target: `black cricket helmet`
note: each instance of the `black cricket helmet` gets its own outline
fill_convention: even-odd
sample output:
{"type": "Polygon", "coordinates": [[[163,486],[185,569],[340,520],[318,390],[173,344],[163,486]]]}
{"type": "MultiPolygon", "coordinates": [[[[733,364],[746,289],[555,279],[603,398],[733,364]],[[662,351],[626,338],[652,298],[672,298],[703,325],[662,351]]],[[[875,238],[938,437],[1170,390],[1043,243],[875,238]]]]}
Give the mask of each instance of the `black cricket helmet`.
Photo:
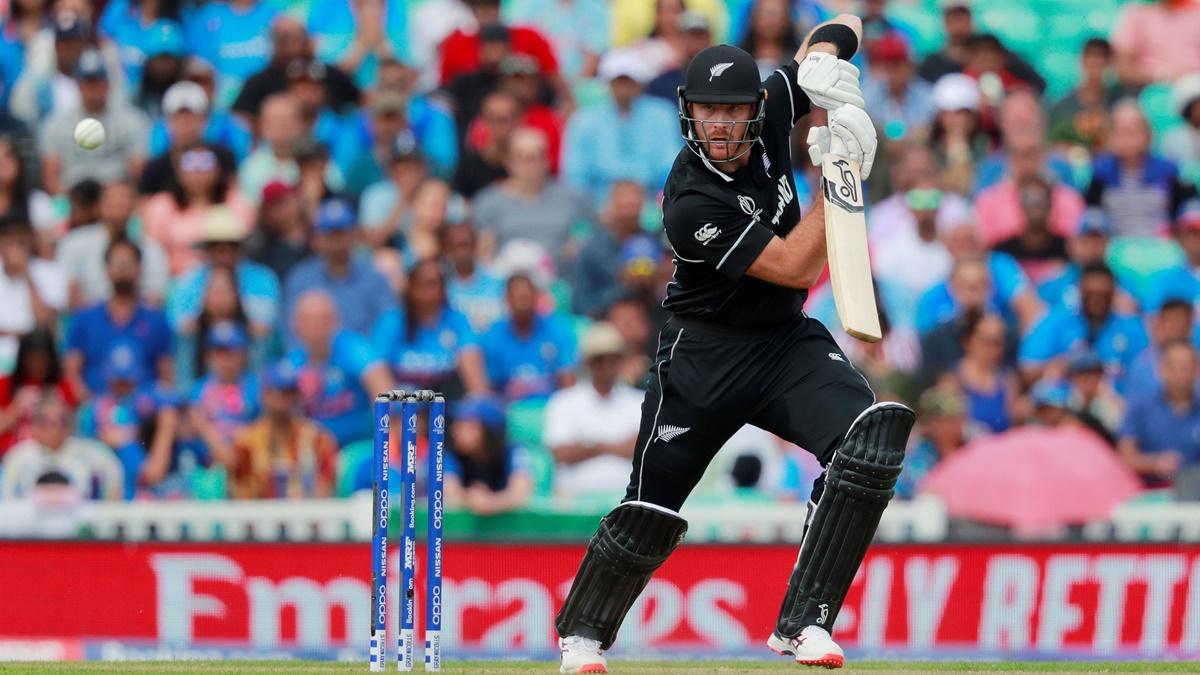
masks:
{"type": "Polygon", "coordinates": [[[707,146],[714,143],[741,144],[742,150],[722,161],[734,160],[748,153],[760,137],[765,116],[766,91],[760,79],[757,63],[749,53],[735,46],[724,44],[707,47],[697,54],[687,67],[684,86],[677,90],[678,110],[681,132],[688,148],[701,157],[708,157],[707,146]],[[748,121],[745,135],[740,143],[722,140],[711,141],[696,137],[694,122],[698,121],[689,114],[688,103],[738,104],[742,103],[757,104],[755,115],[748,121]]]}

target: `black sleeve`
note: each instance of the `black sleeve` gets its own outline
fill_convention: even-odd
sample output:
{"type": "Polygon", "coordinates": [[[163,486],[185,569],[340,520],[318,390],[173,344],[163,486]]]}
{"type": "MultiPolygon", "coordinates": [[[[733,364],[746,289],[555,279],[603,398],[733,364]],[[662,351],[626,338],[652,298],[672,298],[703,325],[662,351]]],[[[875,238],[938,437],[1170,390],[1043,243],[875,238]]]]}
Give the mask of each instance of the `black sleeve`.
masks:
{"type": "Polygon", "coordinates": [[[789,130],[794,126],[799,118],[808,113],[811,107],[810,101],[797,83],[798,63],[793,59],[776,69],[767,79],[765,85],[767,93],[766,110],[766,121],[789,130]]]}
{"type": "Polygon", "coordinates": [[[730,207],[708,196],[696,193],[689,193],[682,196],[667,208],[664,214],[666,232],[677,257],[687,263],[709,265],[731,280],[738,281],[775,235],[770,229],[760,223],[761,209],[755,209],[750,214],[730,207]]]}

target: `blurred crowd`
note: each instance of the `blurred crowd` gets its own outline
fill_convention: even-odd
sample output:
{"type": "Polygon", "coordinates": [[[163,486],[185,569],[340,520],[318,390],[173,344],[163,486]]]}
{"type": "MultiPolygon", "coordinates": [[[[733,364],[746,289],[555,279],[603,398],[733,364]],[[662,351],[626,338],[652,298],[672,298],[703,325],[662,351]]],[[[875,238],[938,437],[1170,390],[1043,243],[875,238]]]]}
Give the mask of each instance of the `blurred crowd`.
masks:
{"type": "MultiPolygon", "coordinates": [[[[1029,35],[1019,50],[981,24],[983,4],[962,0],[279,0],[0,0],[0,500],[67,491],[79,499],[304,498],[344,495],[369,486],[373,395],[388,388],[435,388],[451,400],[448,500],[482,515],[520,509],[534,496],[619,495],[626,482],[674,252],[662,234],[658,202],[663,181],[682,145],[674,95],[690,57],[713,42],[737,43],[758,59],[764,76],[793,54],[810,26],[846,8],[863,15],[866,39],[859,56],[867,105],[883,140],[869,189],[868,230],[886,338],[873,346],[841,334],[827,282],[813,289],[806,311],[825,322],[882,399],[907,400],[920,414],[900,493],[911,498],[928,471],[975,439],[1021,426],[1083,426],[1100,436],[1147,487],[1188,486],[1200,462],[1196,311],[1200,296],[1200,6],[1187,0],[1109,4],[1111,29],[1060,42],[1029,35]],[[72,130],[86,116],[102,121],[108,138],[99,150],[81,150],[72,130]]],[[[755,498],[803,499],[817,467],[806,453],[748,427],[724,448],[700,490],[755,498]]],[[[815,175],[799,142],[794,168],[803,204],[813,196],[815,175]]],[[[1047,9],[1033,0],[1003,4],[1028,13],[1047,9]]]]}

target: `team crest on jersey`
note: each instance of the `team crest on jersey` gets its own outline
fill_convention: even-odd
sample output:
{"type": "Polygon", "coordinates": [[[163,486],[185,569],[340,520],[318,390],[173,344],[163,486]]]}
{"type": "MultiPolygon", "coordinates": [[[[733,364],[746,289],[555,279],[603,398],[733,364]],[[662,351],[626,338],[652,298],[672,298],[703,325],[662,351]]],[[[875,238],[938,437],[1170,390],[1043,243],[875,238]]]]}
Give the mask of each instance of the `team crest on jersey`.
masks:
{"type": "Polygon", "coordinates": [[[696,231],[694,234],[695,239],[703,245],[706,245],[710,241],[720,234],[720,229],[711,223],[707,223],[696,231]]]}
{"type": "Polygon", "coordinates": [[[734,65],[733,62],[727,62],[721,63],[715,65],[710,68],[710,83],[715,78],[720,76],[728,69],[734,65]]]}
{"type": "Polygon", "coordinates": [[[744,213],[748,215],[754,215],[756,208],[753,198],[743,195],[737,195],[739,206],[744,213]]]}

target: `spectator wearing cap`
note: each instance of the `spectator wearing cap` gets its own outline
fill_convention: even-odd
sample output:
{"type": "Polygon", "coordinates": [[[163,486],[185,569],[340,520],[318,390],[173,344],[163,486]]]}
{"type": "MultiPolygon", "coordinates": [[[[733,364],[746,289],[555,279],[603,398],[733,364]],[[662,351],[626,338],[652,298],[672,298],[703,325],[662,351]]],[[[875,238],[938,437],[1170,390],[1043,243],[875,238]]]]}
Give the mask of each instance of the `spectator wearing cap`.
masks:
{"type": "Polygon", "coordinates": [[[915,141],[899,145],[891,173],[896,191],[873,208],[869,216],[869,242],[877,276],[897,285],[914,300],[931,287],[948,276],[953,260],[940,237],[949,229],[969,219],[968,203],[953,191],[944,190],[938,178],[936,159],[928,147],[915,141]],[[913,265],[912,260],[922,260],[922,265],[913,265]]]}
{"type": "Polygon", "coordinates": [[[34,234],[32,228],[24,219],[10,216],[0,219],[0,305],[3,309],[0,313],[0,373],[12,372],[18,345],[17,336],[28,332],[37,327],[53,327],[59,315],[67,306],[68,283],[66,274],[56,263],[36,256],[34,249],[34,234]]]}
{"type": "Polygon", "coordinates": [[[577,250],[568,245],[575,227],[590,224],[593,214],[590,202],[584,194],[552,177],[549,171],[548,142],[544,134],[533,128],[521,128],[514,133],[509,147],[506,165],[509,177],[481,191],[475,199],[474,210],[475,220],[486,239],[485,249],[498,250],[511,241],[519,239],[532,241],[555,255],[559,270],[565,271],[574,259],[577,250]]]}
{"type": "Polygon", "coordinates": [[[447,292],[450,306],[467,317],[473,330],[481,334],[493,325],[505,312],[505,281],[482,264],[478,257],[479,242],[475,229],[468,221],[447,224],[441,231],[441,253],[447,265],[447,292]]]}
{"type": "MultiPolygon", "coordinates": [[[[138,187],[139,194],[149,195],[178,189],[179,181],[176,166],[181,153],[204,144],[215,154],[224,174],[230,176],[236,174],[238,157],[231,148],[220,141],[210,141],[210,120],[208,116],[208,98],[200,84],[188,81],[180,81],[169,87],[162,99],[163,118],[156,123],[152,134],[151,151],[153,155],[142,174],[138,187]],[[153,139],[157,136],[163,145],[155,151],[153,139]]],[[[245,131],[236,126],[226,127],[231,130],[235,129],[244,135],[245,131]]],[[[248,137],[246,137],[242,151],[248,151],[248,137]]],[[[230,139],[238,142],[237,136],[230,139]]]]}
{"type": "Polygon", "coordinates": [[[124,477],[121,464],[113,454],[112,450],[100,443],[73,434],[73,422],[71,410],[54,395],[46,395],[39,398],[35,406],[30,437],[18,444],[6,454],[0,468],[0,499],[13,500],[32,497],[38,485],[50,484],[52,475],[60,482],[66,482],[79,499],[120,500],[124,495],[124,477]]]}
{"type": "MultiPolygon", "coordinates": [[[[1085,210],[1073,234],[1067,239],[1066,246],[1068,262],[1058,274],[1041,282],[1038,288],[1038,296],[1051,308],[1062,306],[1077,310],[1080,301],[1078,283],[1081,270],[1090,265],[1104,263],[1112,232],[1112,222],[1104,210],[1092,207],[1085,210]]],[[[1130,291],[1130,284],[1117,277],[1123,303],[1133,295],[1130,291]]]]}
{"type": "MultiPolygon", "coordinates": [[[[260,142],[257,148],[241,163],[238,174],[238,180],[242,193],[255,202],[259,199],[266,184],[277,180],[292,185],[299,185],[300,169],[296,155],[297,146],[303,137],[304,128],[299,102],[292,96],[285,93],[271,95],[263,103],[259,116],[260,142]]],[[[345,185],[345,179],[334,162],[328,162],[322,183],[339,192],[345,185]]]]}
{"type": "Polygon", "coordinates": [[[506,284],[507,316],[494,324],[481,338],[488,377],[496,391],[509,402],[534,400],[543,402],[556,390],[573,385],[578,362],[574,335],[557,315],[539,312],[537,308],[539,290],[529,275],[518,273],[509,277],[506,284]]]}
{"type": "Polygon", "coordinates": [[[1021,236],[1029,229],[1030,210],[1023,199],[1025,189],[1038,190],[1037,184],[1049,185],[1049,202],[1034,209],[1037,217],[1045,219],[1041,227],[1048,233],[1062,238],[1069,237],[1080,220],[1085,207],[1083,197],[1068,184],[1056,180],[1046,170],[1047,152],[1045,142],[1039,133],[1026,132],[1006,138],[1006,154],[1007,176],[978,193],[975,202],[976,228],[984,244],[992,248],[1008,239],[1021,236]]]}
{"type": "Polygon", "coordinates": [[[156,55],[167,53],[178,56],[185,52],[185,42],[177,4],[166,2],[139,2],[135,0],[112,0],[105,5],[96,26],[100,37],[117,45],[126,78],[132,88],[138,88],[142,81],[143,66],[148,59],[156,55]]]}
{"type": "MultiPolygon", "coordinates": [[[[166,305],[168,321],[179,335],[189,334],[201,340],[204,332],[196,332],[196,322],[204,317],[215,271],[220,271],[223,277],[233,277],[226,306],[227,312],[222,318],[234,318],[235,314],[244,320],[253,341],[267,341],[274,336],[280,316],[281,293],[279,281],[270,269],[245,257],[243,245],[246,238],[247,223],[225,207],[217,207],[206,219],[203,225],[199,264],[175,281],[168,294],[166,305]],[[234,312],[228,312],[229,304],[241,308],[234,312]]],[[[202,361],[197,351],[189,357],[188,362],[202,361]]]]}
{"type": "Polygon", "coordinates": [[[445,455],[446,499],[448,508],[462,508],[477,515],[486,516],[520,510],[528,503],[534,488],[527,452],[523,448],[509,444],[502,402],[489,397],[469,397],[453,406],[449,434],[451,451],[445,455]]]}
{"type": "Polygon", "coordinates": [[[218,75],[218,93],[214,103],[221,108],[231,103],[245,81],[269,63],[271,46],[267,36],[280,11],[276,4],[267,0],[225,0],[220,2],[205,3],[184,17],[183,25],[190,51],[212,63],[218,75]]]}
{"type": "Polygon", "coordinates": [[[188,271],[200,262],[201,257],[195,246],[204,241],[206,225],[215,209],[227,209],[246,232],[253,221],[253,207],[242,195],[233,181],[234,175],[220,160],[217,150],[206,144],[197,144],[171,156],[173,170],[176,178],[173,184],[168,183],[168,190],[152,196],[142,203],[141,218],[146,235],[163,245],[168,255],[172,276],[178,276],[188,271]]]}
{"type": "Polygon", "coordinates": [[[930,140],[942,170],[938,181],[947,189],[964,196],[970,195],[974,188],[976,164],[985,157],[990,147],[991,141],[983,125],[981,93],[977,82],[968,76],[955,72],[943,76],[933,85],[932,96],[935,113],[930,140]]]}
{"type": "Polygon", "coordinates": [[[137,348],[131,341],[119,340],[111,344],[102,369],[104,387],[94,391],[92,396],[81,408],[79,416],[79,432],[81,436],[97,439],[114,450],[123,467],[126,498],[132,498],[140,488],[152,488],[165,479],[171,467],[174,444],[179,423],[180,400],[174,390],[146,376],[137,353],[137,348]]]}
{"type": "MultiPolygon", "coordinates": [[[[678,63],[653,78],[646,86],[646,94],[666,100],[673,105],[677,104],[677,89],[684,85],[685,77],[684,69],[699,52],[713,44],[709,21],[703,15],[695,12],[685,11],[678,15],[677,25],[682,52],[678,63]]],[[[755,54],[755,45],[751,43],[752,36],[748,35],[740,46],[751,54],[755,54]]],[[[785,39],[792,34],[785,29],[789,26],[782,26],[782,32],[785,39]]],[[[775,66],[771,66],[764,78],[768,76],[775,66]]],[[[756,11],[761,3],[754,3],[756,11]]],[[[794,54],[797,48],[793,48],[790,53],[794,54]]]]}
{"type": "Polygon", "coordinates": [[[1196,383],[1200,373],[1196,348],[1188,342],[1180,340],[1163,345],[1158,366],[1161,387],[1140,392],[1130,398],[1127,412],[1119,432],[1118,450],[1130,468],[1139,474],[1148,486],[1160,487],[1168,483],[1180,469],[1192,467],[1200,462],[1200,403],[1196,383]]]}
{"type": "Polygon", "coordinates": [[[1105,38],[1094,37],[1087,40],[1082,47],[1080,57],[1080,77],[1077,86],[1053,105],[1049,111],[1049,138],[1052,142],[1081,146],[1089,150],[1102,150],[1108,125],[1109,111],[1126,92],[1120,87],[1110,82],[1109,76],[1113,65],[1113,48],[1105,38]]]}
{"type": "Polygon", "coordinates": [[[1178,165],[1185,179],[1200,190],[1200,72],[1180,78],[1172,87],[1172,102],[1175,110],[1182,119],[1184,123],[1167,131],[1162,140],[1161,146],[1164,156],[1178,165]]]}
{"type": "Polygon", "coordinates": [[[1126,394],[1129,399],[1157,390],[1161,386],[1158,370],[1163,348],[1170,343],[1180,341],[1196,343],[1200,340],[1200,331],[1196,330],[1196,311],[1191,301],[1181,298],[1170,298],[1162,303],[1155,311],[1149,323],[1149,332],[1151,343],[1134,362],[1126,382],[1126,394]]]}
{"type": "MultiPolygon", "coordinates": [[[[40,125],[47,117],[76,108],[79,103],[79,90],[75,77],[81,55],[86,51],[94,51],[89,3],[76,3],[75,7],[58,11],[36,34],[21,45],[19,66],[4,77],[12,87],[9,105],[12,113],[32,128],[40,125]]],[[[99,47],[102,61],[115,91],[121,92],[125,90],[123,71],[116,48],[106,44],[99,47]]]]}
{"type": "Polygon", "coordinates": [[[298,372],[300,408],[304,415],[328,429],[343,447],[354,441],[371,438],[371,402],[376,394],[391,389],[394,384],[387,365],[366,338],[342,327],[339,311],[330,295],[322,290],[313,289],[300,296],[293,307],[291,318],[291,346],[283,360],[298,372]]]}
{"type": "MultiPolygon", "coordinates": [[[[777,67],[789,61],[797,51],[804,32],[793,17],[791,3],[784,0],[754,0],[750,3],[748,27],[738,46],[752,55],[758,64],[760,79],[766,80],[777,67]]],[[[692,11],[684,11],[676,24],[682,35],[685,24],[684,19],[690,16],[704,16],[692,11]]],[[[690,58],[680,60],[680,67],[685,67],[690,62],[690,58]]],[[[704,18],[706,32],[710,28],[704,18]]],[[[679,84],[684,84],[681,76],[679,84]]],[[[674,95],[670,100],[675,101],[674,95]]]]}
{"type": "Polygon", "coordinates": [[[282,286],[295,266],[312,254],[312,226],[293,187],[280,181],[273,181],[264,187],[260,203],[257,222],[245,244],[245,251],[248,258],[269,268],[282,286]]]}
{"type": "MultiPolygon", "coordinates": [[[[944,76],[948,74],[961,72],[968,57],[967,45],[971,37],[976,34],[972,10],[973,0],[938,0],[942,11],[943,25],[946,36],[946,44],[942,49],[926,57],[918,69],[918,74],[928,82],[935,83],[944,76]]],[[[1013,52],[1006,50],[1004,67],[1010,72],[1022,80],[1030,81],[1037,76],[1034,68],[1013,52]]]]}
{"type": "Polygon", "coordinates": [[[651,76],[645,65],[631,52],[618,50],[606,54],[600,65],[599,77],[608,82],[613,99],[579,111],[568,121],[564,140],[562,175],[568,184],[604,199],[615,180],[629,178],[641,183],[648,193],[656,194],[660,190],[680,148],[677,112],[674,107],[662,100],[644,95],[644,87],[651,76]]]}
{"type": "Polygon", "coordinates": [[[338,447],[337,439],[317,421],[307,416],[303,411],[306,392],[305,372],[285,361],[268,370],[263,378],[262,412],[253,423],[237,432],[234,442],[229,467],[229,492],[232,499],[298,499],[327,498],[332,496],[336,479],[338,447]]]}
{"type": "Polygon", "coordinates": [[[520,125],[521,115],[520,103],[510,93],[495,90],[484,98],[476,122],[481,129],[482,142],[474,146],[466,147],[456,170],[453,182],[455,190],[467,198],[472,198],[482,189],[508,176],[505,163],[512,135],[520,125]]]}
{"type": "MultiPolygon", "coordinates": [[[[1112,446],[1116,446],[1116,432],[1123,419],[1125,403],[1105,378],[1103,361],[1093,351],[1084,351],[1072,356],[1069,362],[1067,376],[1070,389],[1069,408],[1073,416],[1085,426],[1094,431],[1112,446]]],[[[1151,372],[1157,368],[1151,365],[1151,372]]]]}
{"type": "Polygon", "coordinates": [[[498,87],[500,65],[506,58],[514,53],[511,43],[512,31],[503,24],[493,23],[480,24],[478,35],[479,45],[479,62],[471,69],[456,75],[451,79],[443,83],[441,91],[448,99],[454,113],[457,137],[462,141],[467,138],[469,125],[477,116],[484,98],[498,87]]]}
{"type": "Polygon", "coordinates": [[[444,392],[450,400],[467,393],[484,394],[490,390],[479,339],[465,316],[449,306],[444,269],[436,258],[427,258],[419,261],[412,267],[398,307],[379,316],[372,332],[372,342],[376,351],[386,360],[399,387],[407,389],[420,388],[444,392]]]}
{"type": "Polygon", "coordinates": [[[372,96],[366,111],[360,112],[348,121],[345,131],[333,148],[334,159],[346,178],[346,190],[352,195],[359,195],[370,185],[385,178],[389,159],[401,135],[411,135],[424,156],[430,173],[443,177],[450,177],[458,160],[458,137],[451,117],[423,96],[413,96],[397,91],[381,91],[372,96]]]}
{"type": "Polygon", "coordinates": [[[1032,410],[1029,424],[1047,427],[1061,427],[1075,424],[1077,420],[1073,417],[1070,407],[1070,388],[1063,380],[1047,378],[1039,381],[1031,388],[1029,396],[1032,410]]]}
{"type": "Polygon", "coordinates": [[[919,422],[904,458],[904,466],[896,486],[896,497],[903,499],[912,499],[919,492],[920,484],[941,461],[948,459],[964,447],[972,436],[974,431],[967,416],[967,401],[965,396],[953,386],[942,385],[930,389],[921,396],[918,403],[919,422]]]}
{"type": "Polygon", "coordinates": [[[1116,54],[1117,73],[1123,85],[1136,89],[1157,81],[1172,81],[1180,77],[1200,71],[1200,46],[1193,40],[1200,32],[1200,8],[1195,3],[1164,0],[1156,3],[1122,6],[1114,24],[1111,37],[1116,54]]]}
{"type": "Polygon", "coordinates": [[[398,0],[316,0],[308,10],[307,28],[315,44],[316,56],[323,61],[337,64],[344,72],[349,73],[360,87],[366,88],[375,84],[380,63],[391,58],[404,58],[408,56],[409,30],[406,4],[398,0]]]}
{"type": "Polygon", "coordinates": [[[231,455],[231,445],[239,428],[252,422],[259,415],[260,385],[258,376],[248,368],[247,352],[250,338],[240,325],[232,321],[221,321],[209,327],[205,342],[206,374],[194,385],[188,398],[188,421],[204,447],[201,454],[226,465],[231,455]]]}
{"type": "Polygon", "coordinates": [[[327,147],[332,147],[344,129],[342,119],[327,102],[327,89],[324,83],[328,70],[324,64],[315,59],[298,59],[288,63],[285,72],[288,84],[285,91],[299,103],[304,137],[310,138],[327,147]]]}
{"type": "Polygon", "coordinates": [[[608,306],[625,292],[619,277],[620,269],[612,263],[619,258],[624,245],[642,231],[641,216],[645,203],[645,191],[641,184],[627,180],[619,180],[614,183],[600,218],[605,227],[598,228],[583,245],[576,265],[572,288],[572,310],[577,314],[595,317],[607,311],[608,306]]]}
{"type": "MultiPolygon", "coordinates": [[[[299,20],[284,13],[275,18],[270,28],[271,58],[265,67],[252,75],[245,81],[232,104],[232,111],[246,121],[252,129],[263,130],[259,117],[263,105],[270,96],[284,92],[288,88],[287,66],[295,60],[310,60],[316,58],[315,48],[304,24],[299,20]]],[[[336,111],[343,112],[358,103],[360,92],[353,79],[338,67],[327,62],[323,62],[326,68],[323,82],[326,88],[326,102],[336,111]]]]}
{"type": "Polygon", "coordinates": [[[42,182],[47,192],[54,195],[61,194],[80,181],[89,178],[102,183],[121,178],[138,178],[147,159],[147,142],[149,123],[141,112],[120,102],[120,96],[111,96],[105,63],[99,51],[90,50],[80,56],[75,74],[80,96],[78,105],[59,111],[43,123],[40,129],[40,146],[42,150],[42,182]],[[93,150],[84,150],[74,139],[74,127],[85,117],[95,118],[105,126],[106,140],[102,146],[93,150]]]}
{"type": "Polygon", "coordinates": [[[926,138],[934,117],[932,86],[915,75],[915,68],[907,42],[899,33],[886,33],[872,43],[870,55],[870,68],[863,86],[863,93],[872,121],[884,131],[884,135],[894,140],[904,137],[926,138]]]}
{"type": "MultiPolygon", "coordinates": [[[[558,62],[553,45],[535,28],[528,25],[505,27],[501,24],[501,0],[470,0],[467,4],[474,18],[474,25],[467,28],[458,28],[444,39],[438,47],[438,66],[440,85],[447,86],[457,78],[487,66],[498,32],[489,32],[488,28],[494,26],[504,28],[503,42],[510,45],[513,52],[529,55],[537,59],[541,71],[548,77],[558,78],[558,62]]],[[[498,65],[499,57],[490,66],[498,65]]]]}
{"type": "Polygon", "coordinates": [[[343,327],[362,335],[369,334],[377,318],[395,306],[386,278],[375,269],[368,257],[355,254],[360,239],[358,222],[351,206],[342,199],[335,198],[326,201],[321,205],[315,224],[314,255],[297,265],[287,278],[285,285],[285,312],[289,315],[300,297],[310,290],[319,289],[329,294],[340,311],[343,327]]]}
{"type": "Polygon", "coordinates": [[[1141,295],[1143,308],[1147,310],[1155,310],[1169,298],[1179,298],[1195,303],[1200,303],[1200,199],[1189,199],[1180,209],[1179,215],[1174,222],[1173,233],[1184,255],[1182,261],[1176,265],[1153,275],[1144,286],[1144,291],[1141,295]]]}
{"type": "Polygon", "coordinates": [[[1104,362],[1106,372],[1114,382],[1119,392],[1123,390],[1123,380],[1136,358],[1148,345],[1149,341],[1139,316],[1114,310],[1116,282],[1111,269],[1100,263],[1081,270],[1079,284],[1080,304],[1077,310],[1060,307],[1049,312],[1035,325],[1022,342],[1019,355],[1020,366],[1027,381],[1035,381],[1048,371],[1054,377],[1065,372],[1066,361],[1071,353],[1084,349],[1093,349],[1104,362]]]}
{"type": "Polygon", "coordinates": [[[118,341],[124,341],[131,345],[138,367],[138,372],[149,381],[173,382],[172,354],[173,336],[164,313],[147,305],[140,297],[139,284],[142,274],[142,254],[140,249],[127,239],[112,239],[103,253],[108,283],[113,292],[107,300],[74,313],[70,316],[64,364],[67,377],[84,392],[98,392],[104,389],[104,369],[111,345],[118,341]]]}
{"type": "Polygon", "coordinates": [[[619,368],[626,346],[617,330],[605,321],[593,324],[581,340],[580,353],[589,375],[588,379],[556,392],[548,402],[544,419],[543,442],[555,457],[554,492],[562,496],[611,495],[622,494],[628,482],[641,414],[642,392],[619,380],[619,368]]]}
{"type": "MultiPolygon", "coordinates": [[[[519,102],[522,112],[520,125],[539,129],[547,136],[551,172],[557,174],[559,169],[559,159],[563,124],[559,114],[542,101],[547,86],[540,74],[536,60],[526,55],[511,54],[503,59],[499,67],[500,77],[497,85],[498,90],[509,93],[519,102]]],[[[487,145],[487,128],[477,116],[468,129],[465,145],[470,147],[487,145]]]]}
{"type": "Polygon", "coordinates": [[[386,178],[367,187],[361,198],[360,219],[364,229],[364,236],[371,247],[379,247],[396,240],[411,217],[417,191],[428,177],[427,165],[416,138],[411,132],[402,132],[396,138],[390,153],[388,164],[389,171],[386,178]]]}
{"type": "Polygon", "coordinates": [[[1196,195],[1196,189],[1182,180],[1177,165],[1151,152],[1152,132],[1145,116],[1136,100],[1126,100],[1117,104],[1112,113],[1112,127],[1109,137],[1109,152],[1096,156],[1093,162],[1091,182],[1086,193],[1087,204],[1104,208],[1113,220],[1115,233],[1121,236],[1160,236],[1168,232],[1171,224],[1184,202],[1196,195]]]}

